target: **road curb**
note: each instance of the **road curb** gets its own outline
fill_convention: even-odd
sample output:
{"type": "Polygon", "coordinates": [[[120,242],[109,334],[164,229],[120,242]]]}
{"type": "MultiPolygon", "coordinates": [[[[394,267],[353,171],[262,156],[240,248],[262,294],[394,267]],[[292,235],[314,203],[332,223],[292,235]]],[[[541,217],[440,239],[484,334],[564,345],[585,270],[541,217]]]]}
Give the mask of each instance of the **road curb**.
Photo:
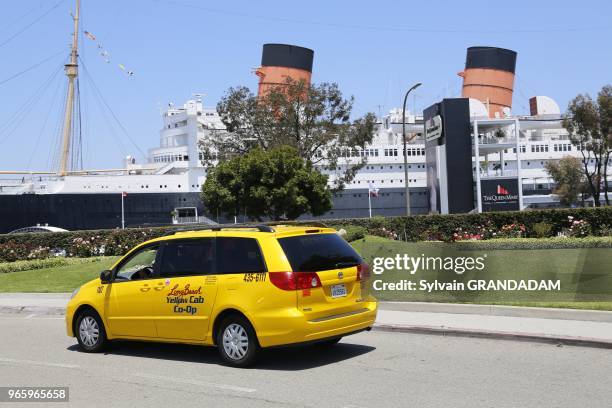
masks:
{"type": "Polygon", "coordinates": [[[471,314],[492,316],[519,317],[564,320],[573,320],[612,323],[612,311],[587,310],[573,309],[512,306],[494,305],[440,303],[426,302],[388,302],[382,301],[378,303],[380,310],[435,313],[466,314],[471,314]]]}
{"type": "MultiPolygon", "coordinates": [[[[380,323],[375,323],[373,327],[374,331],[461,337],[535,342],[559,345],[568,345],[597,348],[612,349],[612,342],[594,338],[527,333],[466,329],[440,326],[408,325],[380,323]]],[[[524,308],[517,307],[478,305],[463,305],[423,303],[400,303],[403,307],[399,310],[395,302],[380,302],[380,309],[384,310],[436,313],[474,314],[487,315],[520,317],[543,318],[556,318],[549,315],[550,310],[542,308],[531,308],[527,313],[516,315],[524,308]]],[[[65,315],[65,307],[2,305],[0,309],[0,313],[6,314],[45,315],[61,316],[65,315]]],[[[587,312],[585,313],[571,314],[574,318],[565,317],[567,314],[553,312],[557,319],[608,322],[607,315],[612,315],[612,312],[595,312],[576,310],[570,310],[574,312],[587,312]],[[586,318],[577,320],[578,315],[586,318]],[[588,319],[590,313],[591,319],[588,319]]]]}
{"type": "Polygon", "coordinates": [[[491,331],[441,327],[400,325],[376,324],[372,327],[374,331],[407,333],[446,336],[476,338],[482,338],[543,343],[559,345],[566,345],[597,348],[612,349],[612,342],[590,338],[567,336],[558,336],[542,334],[491,331]]]}

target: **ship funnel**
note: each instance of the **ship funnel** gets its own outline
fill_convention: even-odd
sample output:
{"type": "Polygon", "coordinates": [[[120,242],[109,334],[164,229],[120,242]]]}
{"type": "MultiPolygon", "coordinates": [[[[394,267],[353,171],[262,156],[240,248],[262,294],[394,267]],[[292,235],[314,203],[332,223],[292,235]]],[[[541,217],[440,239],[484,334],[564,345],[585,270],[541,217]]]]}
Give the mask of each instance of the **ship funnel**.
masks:
{"type": "Polygon", "coordinates": [[[512,105],[513,87],[514,83],[517,52],[502,48],[477,46],[468,48],[465,66],[465,70],[459,73],[463,78],[462,96],[466,98],[474,98],[485,104],[488,108],[489,117],[502,118],[507,114],[512,105]]]}
{"type": "Polygon", "coordinates": [[[298,46],[281,44],[264,44],[263,49],[261,65],[255,72],[259,78],[258,93],[259,98],[265,95],[273,88],[285,84],[287,77],[297,81],[303,80],[309,86],[311,81],[312,70],[314,51],[310,49],[298,46]]]}

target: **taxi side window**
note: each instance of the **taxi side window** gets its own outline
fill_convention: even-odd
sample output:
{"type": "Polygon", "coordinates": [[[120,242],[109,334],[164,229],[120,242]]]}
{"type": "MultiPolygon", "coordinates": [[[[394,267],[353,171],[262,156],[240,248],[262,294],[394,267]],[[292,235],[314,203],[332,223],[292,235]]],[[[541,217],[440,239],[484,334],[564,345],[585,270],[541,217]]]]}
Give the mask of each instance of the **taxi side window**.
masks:
{"type": "Polygon", "coordinates": [[[246,238],[219,237],[216,239],[217,253],[217,273],[221,274],[266,272],[266,267],[262,256],[261,251],[256,239],[246,238]]]}
{"type": "Polygon", "coordinates": [[[171,277],[213,274],[214,243],[212,238],[202,238],[198,239],[172,242],[172,241],[167,242],[163,249],[162,258],[160,268],[160,277],[171,277]]]}
{"type": "Polygon", "coordinates": [[[153,277],[155,262],[157,255],[159,244],[141,249],[135,253],[121,265],[119,267],[114,280],[119,282],[124,281],[148,279],[153,277]]]}

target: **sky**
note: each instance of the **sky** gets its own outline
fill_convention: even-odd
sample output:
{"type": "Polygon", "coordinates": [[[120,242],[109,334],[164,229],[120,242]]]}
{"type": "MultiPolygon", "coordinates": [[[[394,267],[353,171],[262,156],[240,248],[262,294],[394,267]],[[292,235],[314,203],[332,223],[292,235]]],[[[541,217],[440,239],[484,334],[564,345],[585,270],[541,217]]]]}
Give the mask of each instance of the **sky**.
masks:
{"type": "MultiPolygon", "coordinates": [[[[159,146],[160,110],[171,102],[179,106],[196,93],[204,94],[204,105],[214,107],[230,86],[246,85],[256,92],[257,78],[252,71],[260,65],[263,43],[286,43],[314,49],[313,82],[337,82],[345,96],[355,96],[353,119],[370,112],[383,114],[401,105],[404,92],[415,82],[424,83],[409,100],[408,110],[418,112],[445,97],[460,97],[462,79],[456,75],[464,66],[467,46],[495,46],[514,50],[518,53],[512,113],[527,114],[529,97],[542,94],[556,99],[563,112],[571,99],[581,92],[595,95],[602,86],[612,83],[612,1],[483,1],[407,1],[311,0],[307,2],[272,1],[136,0],[81,0],[80,67],[83,160],[85,169],[120,168],[123,157],[131,153],[142,163],[149,148],[159,146]],[[109,55],[110,64],[99,54],[98,42],[109,55]],[[97,41],[84,37],[83,30],[93,33],[97,41]]],[[[61,68],[68,58],[72,28],[71,13],[75,0],[0,0],[0,170],[56,171],[66,80],[61,68]]]]}

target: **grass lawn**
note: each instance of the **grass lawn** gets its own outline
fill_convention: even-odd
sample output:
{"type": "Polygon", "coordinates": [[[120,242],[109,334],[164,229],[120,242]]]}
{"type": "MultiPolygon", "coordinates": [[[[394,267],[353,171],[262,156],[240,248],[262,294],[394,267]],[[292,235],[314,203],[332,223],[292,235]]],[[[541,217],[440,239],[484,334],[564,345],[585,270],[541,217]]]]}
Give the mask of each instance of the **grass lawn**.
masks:
{"type": "Polygon", "coordinates": [[[5,273],[0,273],[0,292],[42,292],[46,293],[63,292],[71,292],[84,283],[99,276],[101,271],[111,266],[118,257],[106,257],[97,262],[85,263],[58,267],[54,267],[24,271],[5,273]]]}
{"type": "MultiPolygon", "coordinates": [[[[372,275],[372,280],[380,279],[384,282],[396,282],[404,279],[418,281],[422,279],[444,282],[461,281],[472,279],[557,279],[561,280],[562,291],[556,292],[490,292],[450,291],[440,290],[431,292],[395,290],[373,291],[377,299],[391,301],[423,301],[453,303],[467,303],[605,310],[612,310],[612,250],[604,248],[506,250],[461,249],[458,245],[434,242],[409,243],[389,240],[381,237],[368,236],[352,244],[372,267],[373,257],[393,257],[397,254],[407,254],[412,257],[427,256],[453,257],[482,256],[486,253],[485,270],[478,272],[468,272],[458,275],[451,271],[418,271],[414,276],[403,270],[387,270],[381,275],[372,275]]],[[[53,267],[0,274],[0,292],[67,292],[96,277],[113,263],[118,257],[107,257],[95,262],[53,267]]]]}
{"type": "Polygon", "coordinates": [[[586,309],[612,310],[612,249],[606,248],[543,249],[498,250],[482,249],[467,249],[457,244],[450,244],[438,242],[425,242],[409,243],[376,237],[367,236],[363,239],[353,242],[354,246],[372,267],[374,257],[394,257],[398,254],[406,254],[412,257],[420,256],[450,258],[486,256],[484,270],[467,272],[459,275],[452,271],[442,270],[420,270],[413,275],[404,270],[389,269],[378,275],[372,273],[372,280],[380,280],[387,283],[393,283],[405,280],[414,281],[417,285],[421,280],[445,282],[466,282],[472,280],[559,280],[561,284],[561,291],[510,291],[436,290],[429,293],[425,291],[390,290],[372,291],[379,300],[398,301],[411,301],[513,305],[518,306],[573,308],[586,309]]]}

